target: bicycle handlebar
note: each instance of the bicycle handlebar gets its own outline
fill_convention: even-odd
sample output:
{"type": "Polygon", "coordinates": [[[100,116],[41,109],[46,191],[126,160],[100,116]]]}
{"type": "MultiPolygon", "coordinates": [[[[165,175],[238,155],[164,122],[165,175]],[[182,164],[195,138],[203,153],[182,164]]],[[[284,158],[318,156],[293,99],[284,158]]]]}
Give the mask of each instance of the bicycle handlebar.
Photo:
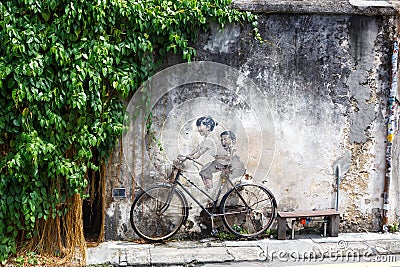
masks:
{"type": "Polygon", "coordinates": [[[186,156],[186,159],[190,160],[197,164],[201,166],[203,166],[203,164],[192,158],[186,156]]]}
{"type": "Polygon", "coordinates": [[[192,158],[187,156],[182,156],[182,158],[179,158],[179,155],[177,159],[173,161],[174,165],[179,168],[182,168],[183,164],[184,161],[189,160],[190,160],[197,164],[201,166],[203,166],[203,164],[192,158]]]}

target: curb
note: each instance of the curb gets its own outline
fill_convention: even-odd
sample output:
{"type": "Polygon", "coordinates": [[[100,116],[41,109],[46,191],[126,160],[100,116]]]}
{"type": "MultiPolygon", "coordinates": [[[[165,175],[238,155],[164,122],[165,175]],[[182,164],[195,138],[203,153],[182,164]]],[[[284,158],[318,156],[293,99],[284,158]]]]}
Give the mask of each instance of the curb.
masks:
{"type": "Polygon", "coordinates": [[[294,263],[299,261],[320,262],[336,262],[340,259],[349,261],[362,260],[372,262],[383,261],[383,255],[393,255],[390,257],[386,256],[386,261],[396,261],[394,254],[400,254],[400,234],[358,233],[339,234],[339,237],[323,237],[316,235],[299,235],[297,239],[289,240],[264,239],[260,240],[238,241],[222,241],[215,239],[208,239],[193,241],[181,241],[158,244],[140,244],[132,242],[124,242],[112,241],[103,243],[96,247],[87,249],[87,265],[108,264],[114,266],[185,266],[193,264],[207,264],[233,262],[269,262],[294,263]]]}

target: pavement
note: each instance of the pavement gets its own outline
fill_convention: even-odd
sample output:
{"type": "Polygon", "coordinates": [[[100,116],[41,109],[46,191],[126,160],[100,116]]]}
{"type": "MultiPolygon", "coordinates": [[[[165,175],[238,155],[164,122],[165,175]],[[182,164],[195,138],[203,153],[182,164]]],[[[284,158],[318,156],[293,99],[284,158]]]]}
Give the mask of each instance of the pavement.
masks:
{"type": "Polygon", "coordinates": [[[306,234],[298,235],[293,239],[281,240],[274,238],[269,238],[258,240],[246,240],[230,241],[211,238],[193,241],[170,241],[160,244],[139,243],[120,241],[111,241],[102,243],[96,247],[87,247],[87,265],[137,266],[213,266],[238,263],[266,263],[262,266],[288,266],[297,262],[320,262],[327,263],[340,261],[345,262],[355,261],[372,262],[395,262],[400,260],[400,233],[340,233],[338,237],[323,237],[319,235],[306,234]]]}

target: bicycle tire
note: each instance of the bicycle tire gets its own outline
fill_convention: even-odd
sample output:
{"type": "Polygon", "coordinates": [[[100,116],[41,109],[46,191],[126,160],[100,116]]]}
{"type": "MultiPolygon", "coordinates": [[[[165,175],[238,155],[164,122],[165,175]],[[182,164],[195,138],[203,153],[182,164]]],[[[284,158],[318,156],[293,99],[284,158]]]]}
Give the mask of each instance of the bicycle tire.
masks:
{"type": "Polygon", "coordinates": [[[174,235],[186,221],[188,216],[188,207],[186,199],[182,192],[170,185],[158,185],[140,193],[134,201],[131,207],[130,216],[131,225],[136,234],[140,237],[148,241],[155,242],[160,242],[174,235]],[[171,190],[173,190],[170,203],[162,213],[160,210],[165,204],[171,190]]]}
{"type": "Polygon", "coordinates": [[[238,237],[251,238],[263,234],[272,224],[276,216],[276,200],[272,193],[265,186],[257,184],[239,184],[225,194],[221,201],[220,210],[223,222],[227,229],[238,237]],[[238,196],[239,192],[242,198],[238,196]]]}

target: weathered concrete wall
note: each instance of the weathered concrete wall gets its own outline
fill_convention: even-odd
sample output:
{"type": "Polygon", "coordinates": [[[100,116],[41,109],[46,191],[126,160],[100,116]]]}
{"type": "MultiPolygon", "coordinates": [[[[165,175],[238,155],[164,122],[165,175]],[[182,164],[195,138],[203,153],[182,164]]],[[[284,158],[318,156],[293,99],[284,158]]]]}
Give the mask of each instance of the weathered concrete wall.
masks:
{"type": "MultiPolygon", "coordinates": [[[[261,126],[261,132],[267,132],[262,138],[272,139],[265,143],[274,146],[274,153],[265,157],[272,162],[260,162],[266,173],[267,185],[276,196],[279,210],[305,210],[335,207],[336,193],[335,165],[339,162],[346,172],[340,186],[340,198],[339,209],[342,218],[341,229],[347,231],[379,230],[385,169],[386,111],[387,93],[390,86],[390,70],[391,42],[395,28],[394,16],[328,15],[286,14],[259,14],[260,33],[267,42],[260,44],[251,37],[250,25],[240,26],[231,25],[222,30],[212,27],[209,33],[202,34],[194,45],[198,50],[198,60],[217,62],[232,67],[254,82],[269,105],[256,107],[246,105],[260,95],[249,95],[242,106],[234,106],[231,111],[234,116],[242,116],[247,108],[261,113],[265,111],[266,121],[274,120],[273,134],[261,126]]],[[[164,143],[178,143],[180,148],[175,151],[166,152],[169,160],[176,154],[188,148],[195,140],[193,120],[201,114],[215,114],[220,118],[229,111],[224,108],[218,109],[218,102],[237,103],[237,99],[228,97],[232,93],[216,87],[206,87],[201,84],[192,86],[186,95],[176,88],[163,96],[154,109],[154,123],[158,126],[156,134],[164,131],[164,143]],[[179,112],[191,114],[192,121],[181,121],[173,101],[178,95],[184,104],[186,98],[194,105],[181,106],[179,112]],[[175,114],[176,127],[162,115],[162,106],[166,114],[175,114]],[[217,101],[207,105],[206,96],[210,96],[217,101]],[[167,135],[172,131],[181,135],[167,135]],[[202,103],[195,105],[196,99],[202,103]]],[[[106,239],[130,239],[135,237],[129,223],[129,211],[135,192],[134,176],[137,183],[141,179],[153,179],[153,171],[143,155],[148,152],[140,136],[130,136],[128,143],[132,150],[115,153],[113,160],[109,165],[108,190],[110,196],[112,188],[123,187],[127,189],[127,198],[117,199],[110,198],[107,203],[106,239]]],[[[184,231],[201,232],[198,210],[191,210],[190,224],[184,231]]],[[[398,190],[391,190],[391,223],[396,220],[395,211],[400,212],[397,203],[398,190]]],[[[252,143],[261,141],[247,136],[246,153],[243,157],[251,158],[252,143]]],[[[173,56],[165,59],[166,66],[172,66],[180,61],[173,56]]],[[[232,123],[222,118],[223,127],[231,127],[232,123]]],[[[241,125],[234,126],[238,132],[247,130],[241,125]]],[[[238,85],[244,95],[252,93],[238,85]]]]}

